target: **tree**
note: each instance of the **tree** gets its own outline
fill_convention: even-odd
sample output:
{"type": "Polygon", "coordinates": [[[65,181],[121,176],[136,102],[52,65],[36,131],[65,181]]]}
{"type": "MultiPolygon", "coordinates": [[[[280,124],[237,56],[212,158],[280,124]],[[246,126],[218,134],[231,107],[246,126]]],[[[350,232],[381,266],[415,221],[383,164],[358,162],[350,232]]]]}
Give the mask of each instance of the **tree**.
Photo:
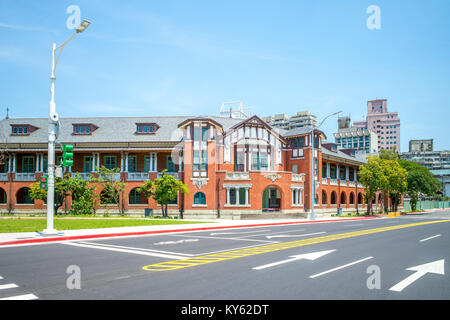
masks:
{"type": "Polygon", "coordinates": [[[152,197],[157,203],[161,205],[162,209],[162,216],[167,218],[168,214],[168,206],[169,202],[176,200],[179,192],[186,194],[190,193],[187,186],[180,181],[176,180],[173,176],[164,174],[168,170],[163,170],[162,174],[160,178],[156,178],[154,181],[150,180],[146,181],[142,186],[138,188],[138,192],[144,194],[145,197],[148,198],[152,197]]]}
{"type": "Polygon", "coordinates": [[[386,176],[388,181],[387,188],[384,189],[386,195],[387,193],[391,199],[391,211],[397,211],[397,208],[400,202],[401,197],[407,190],[407,179],[408,173],[406,169],[402,168],[400,164],[398,159],[393,160],[384,160],[385,164],[384,167],[386,176]]]}
{"type": "Polygon", "coordinates": [[[433,175],[428,169],[414,162],[406,160],[400,160],[399,162],[402,168],[403,168],[408,172],[407,183],[407,188],[406,193],[410,198],[411,210],[416,211],[418,199],[420,194],[424,194],[430,196],[434,196],[441,188],[441,184],[433,175]]]}
{"type": "Polygon", "coordinates": [[[369,156],[367,163],[360,166],[359,175],[359,181],[364,185],[365,189],[365,198],[367,205],[367,215],[374,211],[372,211],[372,200],[376,197],[376,193],[384,187],[387,183],[386,178],[384,175],[385,169],[384,171],[382,160],[375,156],[369,156]]]}
{"type": "MultiPolygon", "coordinates": [[[[58,210],[65,202],[66,198],[70,195],[69,191],[70,191],[69,185],[70,175],[67,175],[62,178],[55,178],[54,205],[54,211],[56,216],[58,214],[58,210]]],[[[40,182],[34,182],[30,187],[30,197],[33,199],[45,201],[47,200],[47,190],[41,189],[40,182]]]]}
{"type": "Polygon", "coordinates": [[[95,194],[96,186],[91,184],[92,180],[92,175],[87,179],[81,178],[80,174],[76,173],[72,178],[67,181],[68,187],[72,195],[72,202],[71,207],[69,211],[70,214],[87,215],[95,213],[95,194]]]}
{"type": "Polygon", "coordinates": [[[103,166],[101,168],[97,168],[99,174],[98,178],[93,178],[92,181],[98,183],[102,188],[102,192],[100,195],[100,203],[109,203],[117,205],[119,213],[124,216],[124,209],[120,205],[120,195],[124,192],[126,184],[122,181],[117,179],[116,176],[120,170],[117,168],[113,169],[109,169],[103,166]]]}

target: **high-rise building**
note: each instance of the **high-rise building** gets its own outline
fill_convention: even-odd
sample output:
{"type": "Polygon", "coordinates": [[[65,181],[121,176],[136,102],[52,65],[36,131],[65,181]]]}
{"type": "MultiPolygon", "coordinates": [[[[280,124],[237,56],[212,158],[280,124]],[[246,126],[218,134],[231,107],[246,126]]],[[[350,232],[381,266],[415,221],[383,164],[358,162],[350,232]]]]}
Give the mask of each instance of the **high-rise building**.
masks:
{"type": "Polygon", "coordinates": [[[386,99],[378,99],[376,100],[371,100],[367,102],[367,112],[366,121],[355,121],[352,126],[359,128],[363,128],[371,130],[377,134],[378,138],[378,150],[395,150],[400,152],[400,119],[397,112],[388,112],[386,99]]]}
{"type": "Polygon", "coordinates": [[[401,159],[412,161],[417,163],[429,169],[434,176],[443,184],[444,190],[444,195],[450,196],[450,150],[436,151],[433,150],[433,139],[429,139],[427,140],[411,140],[409,143],[409,152],[405,152],[400,154],[401,159]]]}
{"type": "Polygon", "coordinates": [[[365,128],[351,127],[351,120],[350,116],[338,117],[338,132],[334,134],[335,142],[340,148],[345,149],[354,149],[357,153],[369,154],[378,153],[378,138],[376,134],[372,131],[365,128]]]}
{"type": "Polygon", "coordinates": [[[426,140],[410,140],[409,143],[409,152],[416,152],[433,151],[433,139],[428,139],[426,140]]]}
{"type": "Polygon", "coordinates": [[[262,120],[274,127],[289,130],[297,128],[316,126],[317,124],[317,120],[316,116],[312,115],[310,111],[303,111],[297,112],[295,116],[290,117],[285,114],[278,114],[273,116],[263,117],[262,120]]]}

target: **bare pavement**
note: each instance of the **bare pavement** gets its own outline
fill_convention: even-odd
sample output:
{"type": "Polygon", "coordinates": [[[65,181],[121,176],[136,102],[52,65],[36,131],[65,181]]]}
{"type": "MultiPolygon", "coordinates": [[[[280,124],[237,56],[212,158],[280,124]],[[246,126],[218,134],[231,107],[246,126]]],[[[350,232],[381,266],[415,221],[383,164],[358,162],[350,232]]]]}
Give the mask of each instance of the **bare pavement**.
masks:
{"type": "Polygon", "coordinates": [[[450,281],[448,265],[450,258],[450,210],[429,212],[390,218],[343,218],[311,221],[303,220],[229,221],[202,224],[140,227],[113,229],[67,231],[59,237],[45,238],[32,233],[0,235],[0,299],[43,300],[101,299],[202,300],[254,300],[353,299],[384,300],[433,299],[450,300],[450,281]]]}

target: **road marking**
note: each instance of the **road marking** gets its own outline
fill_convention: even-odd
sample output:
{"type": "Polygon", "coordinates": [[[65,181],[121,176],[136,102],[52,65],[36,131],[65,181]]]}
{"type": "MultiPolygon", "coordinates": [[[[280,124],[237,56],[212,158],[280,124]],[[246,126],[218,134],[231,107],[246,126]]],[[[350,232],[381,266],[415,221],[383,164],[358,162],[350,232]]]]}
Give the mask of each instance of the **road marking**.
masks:
{"type": "Polygon", "coordinates": [[[332,252],[337,251],[334,249],[332,250],[322,251],[318,252],[314,252],[310,253],[291,256],[291,259],[284,260],[264,265],[252,268],[254,270],[260,270],[264,269],[283,264],[295,261],[302,259],[306,259],[311,261],[316,260],[316,259],[332,252]]]}
{"type": "Polygon", "coordinates": [[[4,298],[0,298],[0,300],[29,300],[38,299],[38,297],[33,294],[24,294],[26,295],[21,295],[8,297],[4,298]]]}
{"type": "Polygon", "coordinates": [[[374,257],[370,256],[347,264],[345,265],[334,268],[311,276],[308,278],[315,278],[338,270],[351,266],[364,261],[369,260],[373,258],[374,257]]]}
{"type": "Polygon", "coordinates": [[[166,251],[151,249],[140,248],[124,246],[114,245],[108,244],[83,241],[77,241],[77,243],[92,245],[97,246],[102,246],[116,248],[126,249],[140,251],[152,252],[166,254],[172,255],[191,256],[196,256],[193,254],[180,253],[176,252],[166,251]]]}
{"type": "Polygon", "coordinates": [[[9,284],[0,285],[0,290],[8,289],[12,288],[16,288],[18,287],[17,285],[13,283],[9,283],[9,284]]]}
{"type": "Polygon", "coordinates": [[[423,242],[434,238],[439,237],[442,235],[440,234],[424,239],[420,240],[420,242],[423,242]]]}
{"type": "Polygon", "coordinates": [[[440,260],[405,269],[412,271],[416,271],[416,272],[400,282],[389,289],[391,291],[401,292],[405,288],[426,274],[429,273],[444,275],[444,266],[445,260],[444,259],[440,260]]]}
{"type": "Polygon", "coordinates": [[[198,239],[185,239],[187,240],[170,241],[154,243],[153,245],[159,245],[176,244],[180,244],[186,242],[197,242],[200,240],[198,239]]]}
{"type": "MultiPolygon", "coordinates": [[[[263,240],[251,239],[243,238],[245,237],[239,238],[233,238],[221,237],[203,236],[195,236],[198,238],[214,239],[225,240],[243,241],[256,242],[273,243],[277,243],[279,242],[263,240]]],[[[180,237],[188,237],[190,236],[184,235],[175,235],[173,236],[180,237]]]]}
{"type": "Polygon", "coordinates": [[[345,227],[358,226],[362,226],[365,224],[354,224],[350,225],[342,225],[345,227]]]}
{"type": "Polygon", "coordinates": [[[239,234],[243,234],[254,233],[258,233],[270,231],[270,229],[268,230],[253,231],[243,232],[226,232],[214,233],[210,233],[211,236],[216,235],[222,235],[239,234]]]}
{"type": "Polygon", "coordinates": [[[65,245],[76,246],[80,247],[97,249],[102,250],[112,251],[126,253],[141,255],[151,256],[172,259],[185,259],[186,257],[187,256],[165,254],[153,252],[145,251],[132,250],[114,247],[107,246],[91,245],[72,242],[66,242],[65,245]]]}
{"type": "Polygon", "coordinates": [[[260,254],[282,250],[304,246],[314,244],[366,235],[387,231],[396,230],[418,226],[445,222],[449,222],[450,220],[440,220],[436,221],[432,221],[408,224],[376,228],[356,231],[319,237],[311,238],[289,242],[284,242],[264,245],[252,248],[237,250],[214,254],[205,255],[187,259],[171,261],[144,266],[142,269],[149,271],[164,271],[175,270],[183,268],[202,265],[210,263],[233,259],[260,254]]]}
{"type": "Polygon", "coordinates": [[[298,235],[280,235],[266,236],[267,239],[277,238],[290,237],[299,237],[313,235],[322,234],[327,232],[317,232],[315,233],[304,234],[298,235]]]}

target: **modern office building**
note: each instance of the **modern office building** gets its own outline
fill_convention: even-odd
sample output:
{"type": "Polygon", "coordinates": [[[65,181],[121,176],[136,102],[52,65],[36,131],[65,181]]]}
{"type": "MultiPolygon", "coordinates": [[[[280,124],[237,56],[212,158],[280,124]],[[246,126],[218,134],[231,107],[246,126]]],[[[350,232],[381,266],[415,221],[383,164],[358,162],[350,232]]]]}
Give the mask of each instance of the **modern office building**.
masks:
{"type": "Polygon", "coordinates": [[[425,140],[410,140],[409,143],[409,152],[416,152],[433,151],[433,139],[427,139],[425,140]]]}
{"type": "Polygon", "coordinates": [[[395,150],[400,153],[400,119],[397,112],[388,112],[386,99],[379,99],[375,100],[367,101],[367,112],[366,121],[355,121],[353,124],[354,127],[359,128],[368,129],[376,133],[378,140],[378,150],[395,150]]]}
{"type": "Polygon", "coordinates": [[[290,117],[285,114],[279,114],[272,116],[264,117],[261,119],[276,128],[288,130],[305,127],[317,126],[317,120],[316,116],[312,115],[310,111],[303,111],[297,112],[295,116],[290,117]]]}
{"type": "MultiPolygon", "coordinates": [[[[297,128],[281,133],[256,116],[245,119],[237,119],[213,116],[188,117],[179,116],[149,117],[95,118],[60,118],[59,143],[74,145],[74,164],[66,172],[71,175],[78,173],[85,179],[98,175],[97,167],[119,168],[116,178],[126,183],[126,187],[120,199],[120,206],[129,214],[143,214],[145,208],[161,209],[153,199],[146,198],[136,190],[147,180],[160,177],[163,170],[188,186],[189,194],[180,194],[175,202],[169,205],[169,215],[177,215],[183,211],[184,217],[207,218],[217,217],[235,219],[257,218],[264,214],[275,216],[307,216],[311,210],[311,175],[315,176],[315,212],[325,214],[335,213],[338,207],[346,211],[364,210],[363,187],[357,180],[358,168],[366,159],[350,152],[339,151],[336,144],[322,144],[325,138],[324,132],[314,130],[314,161],[312,155],[311,129],[307,128],[297,128]],[[316,165],[312,171],[312,161],[316,165]]],[[[30,185],[38,181],[47,169],[47,118],[28,118],[24,119],[5,119],[0,122],[1,151],[0,172],[0,211],[13,213],[28,212],[44,212],[46,206],[44,201],[30,199],[30,185]]],[[[111,214],[117,210],[116,206],[98,203],[98,214],[107,209],[111,214]]],[[[62,210],[70,208],[71,200],[69,196],[62,210]]],[[[102,193],[101,187],[97,185],[97,194],[102,193]]],[[[61,157],[61,152],[57,151],[56,158],[61,157]]]]}
{"type": "Polygon", "coordinates": [[[378,138],[376,134],[370,130],[361,128],[350,127],[352,128],[339,129],[338,133],[334,133],[335,142],[340,148],[345,149],[355,149],[356,152],[364,154],[374,154],[378,153],[378,138]]]}
{"type": "Polygon", "coordinates": [[[450,150],[442,151],[433,151],[433,139],[426,140],[411,140],[409,143],[409,152],[401,153],[399,158],[415,162],[429,169],[432,173],[444,186],[445,195],[450,197],[450,150]]]}

